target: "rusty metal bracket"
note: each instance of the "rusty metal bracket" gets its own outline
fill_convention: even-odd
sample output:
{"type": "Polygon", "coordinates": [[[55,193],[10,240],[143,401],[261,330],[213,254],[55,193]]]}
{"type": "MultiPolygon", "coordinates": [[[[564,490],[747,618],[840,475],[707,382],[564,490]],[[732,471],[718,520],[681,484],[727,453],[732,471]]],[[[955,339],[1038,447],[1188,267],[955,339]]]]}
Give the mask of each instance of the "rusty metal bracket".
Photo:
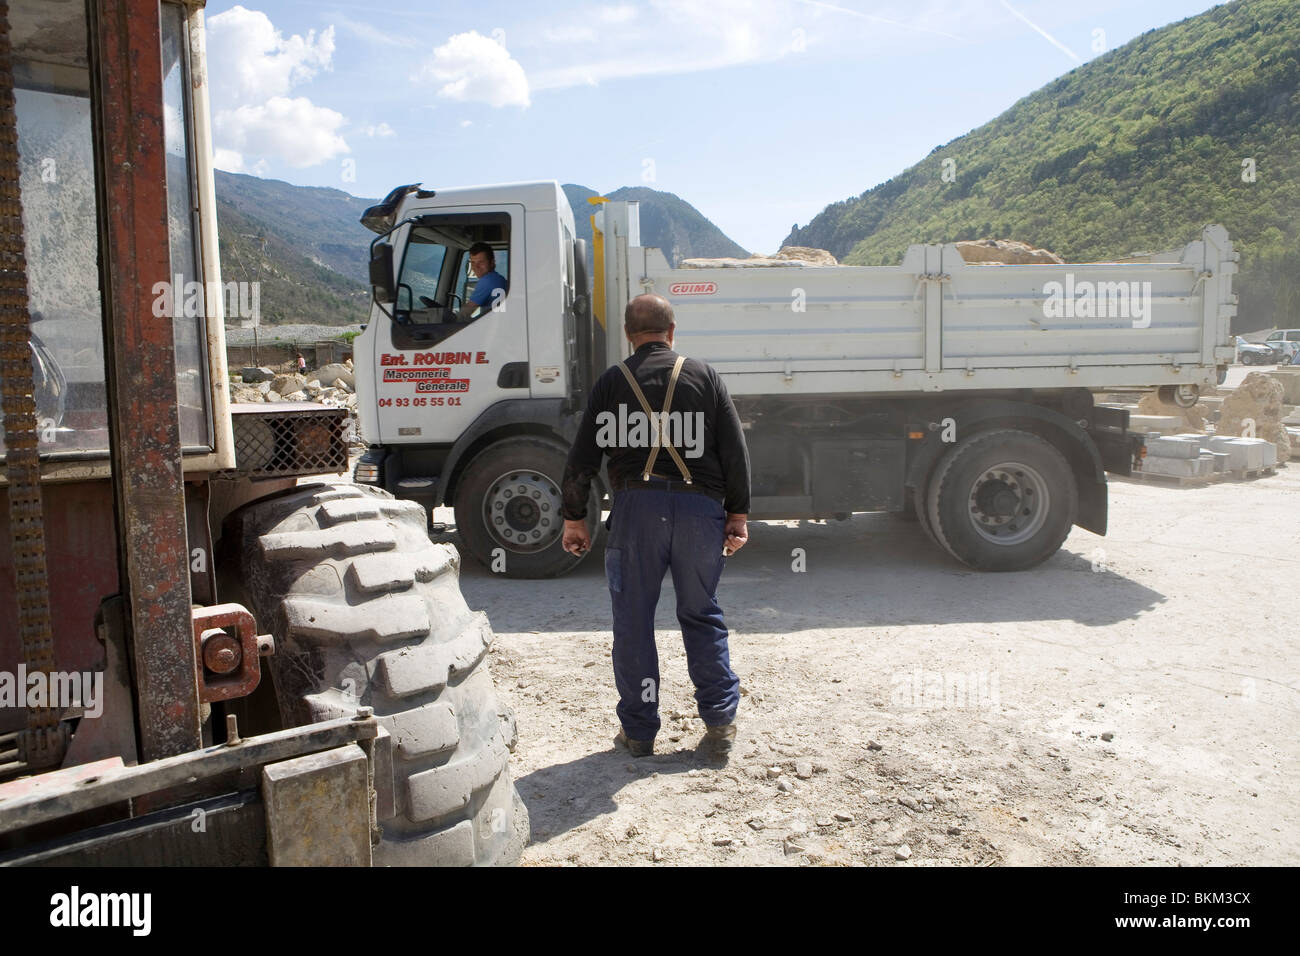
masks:
{"type": "Polygon", "coordinates": [[[260,657],[274,653],[274,638],[270,635],[258,635],[256,623],[251,613],[239,604],[230,603],[192,610],[192,617],[199,698],[204,704],[246,696],[255,690],[261,679],[260,657]]]}

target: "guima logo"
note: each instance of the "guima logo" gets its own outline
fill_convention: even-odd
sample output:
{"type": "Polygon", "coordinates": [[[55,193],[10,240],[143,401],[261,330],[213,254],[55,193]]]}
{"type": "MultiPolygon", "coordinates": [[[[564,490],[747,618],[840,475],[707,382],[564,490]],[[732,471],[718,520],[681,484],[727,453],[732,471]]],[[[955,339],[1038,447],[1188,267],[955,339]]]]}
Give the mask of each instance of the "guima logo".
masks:
{"type": "Polygon", "coordinates": [[[670,284],[669,289],[670,295],[678,296],[695,295],[711,295],[717,292],[716,282],[679,282],[670,284]]]}

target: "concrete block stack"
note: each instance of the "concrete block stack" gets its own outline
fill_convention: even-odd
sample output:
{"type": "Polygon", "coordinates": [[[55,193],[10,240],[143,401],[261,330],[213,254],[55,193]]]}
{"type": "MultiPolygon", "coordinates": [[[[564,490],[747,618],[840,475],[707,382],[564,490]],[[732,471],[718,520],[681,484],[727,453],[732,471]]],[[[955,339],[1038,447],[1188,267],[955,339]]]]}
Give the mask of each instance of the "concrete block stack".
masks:
{"type": "Polygon", "coordinates": [[[1144,474],[1184,479],[1209,479],[1217,475],[1238,474],[1261,474],[1277,465],[1277,447],[1268,440],[1185,433],[1173,435],[1147,434],[1146,439],[1147,454],[1141,470],[1144,474]]]}

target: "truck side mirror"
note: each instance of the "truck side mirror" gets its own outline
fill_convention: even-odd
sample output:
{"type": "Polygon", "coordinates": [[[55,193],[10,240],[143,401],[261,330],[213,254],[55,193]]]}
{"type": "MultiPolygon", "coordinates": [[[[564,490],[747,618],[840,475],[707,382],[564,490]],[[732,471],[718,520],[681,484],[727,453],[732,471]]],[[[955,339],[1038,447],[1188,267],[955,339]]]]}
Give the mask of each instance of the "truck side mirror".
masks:
{"type": "Polygon", "coordinates": [[[393,272],[393,248],[387,243],[380,243],[372,248],[369,270],[370,283],[372,287],[372,295],[377,302],[392,303],[396,298],[396,290],[393,272]]]}

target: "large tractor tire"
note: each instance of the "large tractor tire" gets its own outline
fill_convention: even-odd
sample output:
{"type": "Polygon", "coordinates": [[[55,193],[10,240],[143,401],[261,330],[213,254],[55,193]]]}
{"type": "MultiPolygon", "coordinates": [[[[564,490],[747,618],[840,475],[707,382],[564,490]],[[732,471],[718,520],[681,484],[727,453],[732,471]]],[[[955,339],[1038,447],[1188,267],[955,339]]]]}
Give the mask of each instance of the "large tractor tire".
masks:
{"type": "Polygon", "coordinates": [[[499,704],[484,658],[493,637],[486,615],[469,609],[459,589],[459,556],[453,547],[429,541],[425,508],[365,485],[307,485],[282,496],[254,503],[232,516],[227,533],[236,535],[243,593],[261,627],[273,631],[277,649],[270,663],[282,719],[294,726],[351,714],[367,705],[392,737],[395,816],[380,822],[384,838],[374,850],[375,865],[492,865],[517,863],[528,838],[528,815],[508,774],[508,756],[517,741],[513,715],[499,704]]]}
{"type": "Polygon", "coordinates": [[[931,477],[926,498],[928,526],[940,544],[958,560],[974,569],[989,571],[1016,571],[1030,569],[1055,554],[1068,535],[1077,515],[1078,499],[1075,476],[1064,456],[1049,442],[1031,433],[1012,429],[998,429],[971,435],[944,456],[931,477]]]}
{"type": "MultiPolygon", "coordinates": [[[[568,451],[555,442],[539,437],[520,436],[499,441],[477,454],[457,481],[454,504],[457,528],[470,554],[487,568],[511,578],[547,578],[562,575],[576,566],[582,559],[562,550],[563,525],[561,484],[568,451]]],[[[599,524],[600,511],[594,484],[588,502],[587,524],[594,546],[599,524]]]]}

